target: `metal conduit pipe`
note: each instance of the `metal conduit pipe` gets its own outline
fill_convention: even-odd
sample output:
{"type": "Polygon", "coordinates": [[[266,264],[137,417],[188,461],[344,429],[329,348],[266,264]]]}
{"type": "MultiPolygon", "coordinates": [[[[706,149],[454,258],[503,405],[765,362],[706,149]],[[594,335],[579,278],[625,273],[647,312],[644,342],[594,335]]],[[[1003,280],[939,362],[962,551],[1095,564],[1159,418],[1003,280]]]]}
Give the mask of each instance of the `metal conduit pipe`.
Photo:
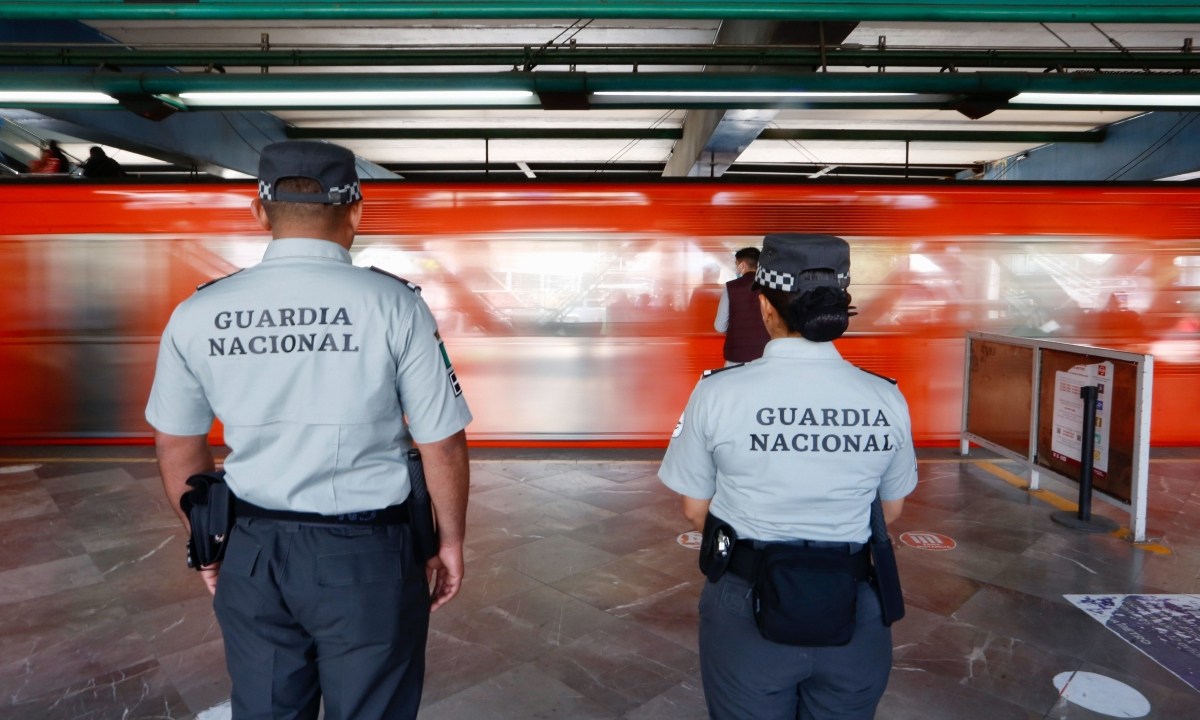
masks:
{"type": "Polygon", "coordinates": [[[486,73],[331,73],[231,74],[207,73],[135,73],[98,70],[89,72],[51,71],[32,73],[20,71],[0,71],[0,90],[86,90],[113,93],[141,93],[175,95],[185,92],[324,92],[349,91],[524,90],[535,92],[758,93],[780,92],[849,93],[924,93],[937,94],[1025,92],[1094,93],[1157,93],[1200,94],[1200,76],[1177,73],[1024,73],[1002,72],[976,73],[767,73],[645,72],[599,73],[578,72],[486,73]]]}
{"type": "Polygon", "coordinates": [[[1134,3],[1127,0],[926,0],[915,2],[892,0],[844,0],[837,2],[814,0],[771,0],[760,2],[740,2],[736,0],[369,0],[341,4],[318,0],[197,0],[187,3],[126,2],[122,0],[6,0],[0,7],[0,19],[153,20],[252,19],[477,19],[590,18],[671,19],[694,18],[818,21],[865,21],[1175,23],[1200,22],[1200,5],[1192,0],[1146,0],[1134,3]]]}
{"type": "Polygon", "coordinates": [[[1187,53],[1181,49],[1132,51],[1106,50],[1059,50],[881,49],[842,46],[825,48],[784,46],[663,48],[659,47],[586,47],[558,48],[496,47],[433,49],[400,48],[300,49],[132,49],[120,46],[54,47],[13,44],[0,46],[0,66],[46,66],[95,67],[101,64],[124,67],[255,67],[412,66],[493,65],[507,68],[517,66],[608,65],[733,65],[883,67],[1029,68],[1167,70],[1200,69],[1200,53],[1187,53]]]}

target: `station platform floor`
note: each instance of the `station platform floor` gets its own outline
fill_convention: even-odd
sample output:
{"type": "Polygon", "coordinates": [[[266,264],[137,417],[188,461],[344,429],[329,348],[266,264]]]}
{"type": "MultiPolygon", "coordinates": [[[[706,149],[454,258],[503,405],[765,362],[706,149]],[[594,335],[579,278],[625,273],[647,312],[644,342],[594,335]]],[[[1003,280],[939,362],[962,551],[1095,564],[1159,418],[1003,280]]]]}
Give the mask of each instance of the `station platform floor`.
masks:
{"type": "MultiPolygon", "coordinates": [[[[895,666],[877,717],[886,720],[982,720],[1135,717],[1187,720],[1200,717],[1200,449],[1157,449],[1152,453],[1147,544],[1135,544],[1120,534],[1083,534],[1051,521],[1052,511],[1073,505],[1075,488],[1050,482],[1036,495],[1021,487],[1027,476],[1018,465],[980,450],[965,458],[948,448],[920,451],[920,483],[893,527],[909,614],[894,626],[895,666]]],[[[681,720],[705,717],[697,654],[697,598],[703,581],[676,497],[655,479],[661,451],[478,450],[473,450],[467,573],[462,595],[432,618],[423,720],[510,718],[681,720]]],[[[220,635],[204,585],[184,564],[184,533],[164,500],[151,447],[0,447],[0,720],[227,718],[229,690],[220,635]]],[[[1092,512],[1130,526],[1124,510],[1096,500],[1092,512]]]]}

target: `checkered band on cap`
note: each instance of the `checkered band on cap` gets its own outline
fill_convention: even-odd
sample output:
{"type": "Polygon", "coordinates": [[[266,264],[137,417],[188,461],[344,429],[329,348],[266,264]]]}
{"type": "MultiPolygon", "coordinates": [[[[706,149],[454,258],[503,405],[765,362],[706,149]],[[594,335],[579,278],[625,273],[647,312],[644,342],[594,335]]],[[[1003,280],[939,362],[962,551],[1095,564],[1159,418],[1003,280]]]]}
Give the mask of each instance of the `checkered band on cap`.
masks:
{"type": "MultiPolygon", "coordinates": [[[[341,186],[330,188],[327,195],[327,201],[323,204],[338,205],[354,204],[362,199],[361,189],[358,181],[341,186]]],[[[258,180],[258,193],[261,200],[268,201],[277,200],[272,183],[258,180]]]]}
{"type": "Polygon", "coordinates": [[[362,199],[361,190],[358,181],[329,189],[330,204],[337,205],[352,204],[362,199]]]}
{"type": "Polygon", "coordinates": [[[794,274],[767,269],[763,267],[759,267],[756,272],[755,277],[755,281],[764,287],[783,291],[787,292],[791,292],[795,286],[797,276],[794,274]]]}

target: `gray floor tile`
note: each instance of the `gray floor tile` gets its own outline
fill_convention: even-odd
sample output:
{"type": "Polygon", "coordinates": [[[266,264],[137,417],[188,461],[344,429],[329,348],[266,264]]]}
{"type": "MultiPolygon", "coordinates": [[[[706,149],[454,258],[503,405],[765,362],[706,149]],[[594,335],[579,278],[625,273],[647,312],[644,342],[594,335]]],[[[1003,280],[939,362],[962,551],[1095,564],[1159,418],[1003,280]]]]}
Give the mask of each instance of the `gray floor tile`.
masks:
{"type": "MultiPolygon", "coordinates": [[[[678,499],[655,478],[662,451],[473,450],[466,579],[461,596],[432,617],[422,718],[689,720],[706,716],[697,662],[698,553],[676,541],[687,528],[678,499]]],[[[1115,678],[1142,693],[1152,703],[1151,719],[1191,720],[1199,716],[1200,692],[1062,598],[1068,593],[1200,593],[1200,454],[1193,449],[1161,449],[1172,462],[1152,464],[1149,520],[1157,545],[1149,551],[1115,537],[1076,534],[1050,521],[1050,506],[993,475],[979,461],[957,459],[950,450],[922,450],[921,481],[894,527],[909,613],[893,627],[896,665],[877,717],[883,720],[975,720],[1040,719],[1094,720],[1109,717],[1059,698],[1051,680],[1057,672],[1080,670],[1115,678]],[[952,552],[921,551],[898,542],[901,533],[919,530],[943,533],[958,543],[952,552]]],[[[183,533],[163,496],[151,448],[66,447],[37,450],[0,448],[0,459],[45,458],[40,467],[0,477],[0,720],[193,717],[229,698],[222,643],[206,589],[182,564],[183,533]]],[[[1098,513],[1121,517],[1114,508],[1101,504],[1098,513]]]]}
{"type": "Polygon", "coordinates": [[[422,720],[459,720],[478,717],[500,720],[608,720],[617,716],[603,706],[560,682],[527,662],[477,685],[423,708],[421,716],[422,720]]]}
{"type": "Polygon", "coordinates": [[[562,535],[551,535],[546,537],[491,556],[495,561],[509,566],[544,583],[550,583],[616,560],[618,555],[562,535]]]}
{"type": "Polygon", "coordinates": [[[630,622],[615,628],[595,631],[562,646],[543,656],[534,663],[536,667],[604,706],[618,713],[631,711],[689,678],[699,674],[699,660],[696,654],[654,634],[645,633],[630,622]]]}

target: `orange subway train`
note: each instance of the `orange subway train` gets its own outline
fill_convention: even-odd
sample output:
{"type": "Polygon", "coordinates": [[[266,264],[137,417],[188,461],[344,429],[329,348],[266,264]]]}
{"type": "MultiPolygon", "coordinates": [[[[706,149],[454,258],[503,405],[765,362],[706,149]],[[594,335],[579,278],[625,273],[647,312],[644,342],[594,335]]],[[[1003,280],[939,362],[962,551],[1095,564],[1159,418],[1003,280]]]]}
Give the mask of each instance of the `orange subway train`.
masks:
{"type": "MultiPolygon", "coordinates": [[[[733,252],[773,232],[815,232],[841,235],[853,245],[852,292],[858,313],[838,347],[845,357],[871,371],[896,378],[909,402],[918,445],[951,445],[960,433],[965,331],[979,330],[1152,353],[1155,357],[1152,444],[1200,446],[1200,423],[1193,419],[1200,391],[1200,189],[1184,185],[1041,185],[972,183],[959,185],[733,184],[704,182],[446,185],[375,181],[364,184],[367,206],[353,253],[356,264],[373,265],[422,285],[474,412],[470,440],[479,445],[663,447],[702,369],[721,366],[721,337],[712,327],[720,285],[733,277],[733,252]]],[[[251,183],[95,184],[28,181],[5,182],[0,193],[0,442],[149,442],[150,430],[142,417],[161,331],[173,307],[200,283],[258,262],[268,241],[247,210],[255,188],[251,183]]]]}

